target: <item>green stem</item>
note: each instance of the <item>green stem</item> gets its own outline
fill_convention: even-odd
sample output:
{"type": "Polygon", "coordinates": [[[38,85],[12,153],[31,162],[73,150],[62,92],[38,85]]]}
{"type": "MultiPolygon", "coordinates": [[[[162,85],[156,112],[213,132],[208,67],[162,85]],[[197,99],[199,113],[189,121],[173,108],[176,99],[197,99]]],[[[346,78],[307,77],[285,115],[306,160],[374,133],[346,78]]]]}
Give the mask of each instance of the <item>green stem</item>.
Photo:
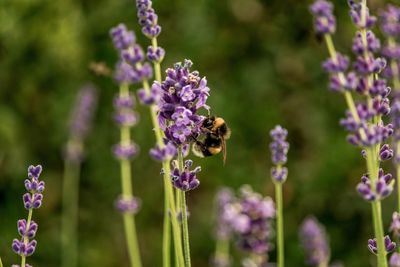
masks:
{"type": "MultiPolygon", "coordinates": [[[[123,216],[124,226],[125,230],[125,234],[130,262],[132,267],[141,267],[142,265],[140,256],[137,236],[135,222],[135,217],[133,213],[124,213],[123,216]]],[[[122,194],[122,198],[129,200],[133,198],[132,185],[132,179],[131,164],[129,160],[125,159],[120,161],[121,176],[122,194]]],[[[129,145],[131,141],[130,131],[130,127],[123,126],[120,133],[121,137],[120,141],[121,145],[129,145]]],[[[129,95],[129,89],[127,84],[122,84],[120,87],[120,96],[125,97],[129,95]]]]}
{"type": "Polygon", "coordinates": [[[228,238],[224,239],[217,239],[216,244],[215,258],[216,260],[220,260],[223,262],[224,262],[228,263],[230,259],[229,252],[230,247],[229,240],[228,238]]]}
{"type": "MultiPolygon", "coordinates": [[[[161,67],[160,62],[154,62],[155,77],[157,81],[161,83],[161,67]]],[[[151,43],[152,41],[152,45],[154,49],[155,52],[158,47],[157,39],[155,36],[153,39],[152,37],[151,43]]]]}
{"type": "Polygon", "coordinates": [[[275,191],[277,219],[277,266],[280,267],[284,267],[284,237],[283,218],[283,206],[282,187],[282,183],[276,182],[275,183],[275,191]]]}
{"type": "Polygon", "coordinates": [[[0,267],[3,267],[2,261],[0,256],[0,267]]]}
{"type": "MultiPolygon", "coordinates": [[[[191,267],[190,251],[189,236],[188,224],[187,211],[186,200],[186,196],[184,191],[180,190],[179,192],[180,196],[180,200],[182,216],[182,229],[183,237],[184,249],[185,267],[191,267]]],[[[179,171],[182,172],[184,171],[183,155],[181,146],[178,149],[178,161],[179,171]]]]}
{"type": "MultiPolygon", "coordinates": [[[[163,237],[163,266],[170,266],[170,230],[167,230],[167,223],[171,222],[173,234],[174,244],[175,260],[179,266],[183,266],[183,257],[179,224],[177,220],[176,214],[175,199],[172,185],[170,177],[170,160],[164,160],[162,164],[164,172],[163,176],[164,184],[164,214],[163,237]]],[[[163,140],[163,134],[158,122],[157,117],[157,106],[153,104],[150,107],[150,114],[153,127],[156,139],[157,145],[161,148],[165,147],[163,140]]],[[[143,83],[143,87],[146,92],[150,94],[150,87],[148,81],[144,79],[143,83]]]]}
{"type": "Polygon", "coordinates": [[[164,182],[166,186],[167,196],[170,202],[169,208],[170,208],[171,217],[171,221],[173,232],[174,243],[175,255],[176,266],[183,267],[184,267],[184,258],[182,250],[182,244],[178,219],[177,216],[177,210],[175,207],[174,195],[172,185],[170,179],[170,165],[168,160],[168,163],[163,163],[164,175],[164,182]]]}
{"type": "Polygon", "coordinates": [[[183,235],[184,249],[185,263],[185,267],[190,267],[191,265],[190,253],[189,234],[188,225],[187,214],[186,199],[185,192],[181,191],[181,202],[182,222],[182,227],[183,235]]]}
{"type": "Polygon", "coordinates": [[[169,212],[169,208],[170,204],[169,203],[169,199],[167,196],[165,180],[164,178],[164,214],[166,214],[163,219],[163,246],[162,250],[163,258],[163,267],[170,267],[170,261],[171,263],[170,255],[171,247],[170,249],[171,237],[171,231],[170,216],[168,216],[169,212]]]}
{"type": "MultiPolygon", "coordinates": [[[[385,249],[384,240],[384,233],[382,221],[381,203],[380,200],[376,200],[371,203],[373,224],[375,237],[377,241],[378,253],[378,267],[387,267],[386,253],[385,249]]],[[[373,148],[367,148],[367,167],[371,182],[371,189],[374,193],[376,190],[376,182],[378,178],[379,172],[377,167],[379,166],[376,162],[377,158],[374,152],[373,148]]]]}
{"type": "MultiPolygon", "coordinates": [[[[28,232],[28,228],[29,230],[31,224],[32,218],[33,209],[31,207],[28,212],[28,216],[26,226],[26,232],[28,232]]],[[[21,262],[20,266],[23,267],[25,267],[26,262],[26,258],[23,254],[21,257],[21,262]]],[[[24,236],[24,244],[27,245],[29,241],[28,237],[26,236],[24,236]]],[[[33,199],[33,195],[32,193],[32,197],[33,199]]]]}
{"type": "Polygon", "coordinates": [[[78,222],[79,184],[80,164],[66,159],[64,165],[63,190],[63,206],[61,228],[61,249],[62,253],[61,258],[61,267],[76,267],[78,263],[78,239],[77,234],[78,222]]]}

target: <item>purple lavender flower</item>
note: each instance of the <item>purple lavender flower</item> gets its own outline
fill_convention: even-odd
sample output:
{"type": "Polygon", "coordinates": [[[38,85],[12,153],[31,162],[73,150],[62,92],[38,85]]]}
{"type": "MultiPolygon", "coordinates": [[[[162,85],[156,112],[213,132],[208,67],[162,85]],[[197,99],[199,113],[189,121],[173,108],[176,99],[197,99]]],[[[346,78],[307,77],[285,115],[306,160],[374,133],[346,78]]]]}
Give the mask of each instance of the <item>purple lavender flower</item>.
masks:
{"type": "Polygon", "coordinates": [[[206,104],[210,89],[207,86],[207,81],[205,77],[201,78],[197,71],[189,71],[193,63],[189,60],[185,60],[184,63],[176,63],[174,67],[167,70],[167,78],[161,83],[162,97],[160,103],[159,122],[168,140],[172,141],[176,145],[188,144],[201,133],[201,125],[205,117],[196,113],[201,108],[210,109],[206,104]]]}
{"type": "Polygon", "coordinates": [[[175,146],[172,142],[166,142],[165,146],[162,148],[161,148],[157,145],[153,148],[150,151],[150,155],[154,160],[161,161],[170,160],[176,156],[177,152],[177,150],[175,146]]]}
{"type": "Polygon", "coordinates": [[[42,193],[45,188],[45,183],[39,180],[40,175],[42,171],[42,166],[40,165],[34,166],[30,165],[28,169],[28,179],[25,180],[25,187],[28,193],[24,194],[23,199],[25,208],[29,210],[29,220],[22,219],[18,220],[17,225],[18,232],[21,238],[17,239],[14,239],[12,243],[12,248],[14,252],[22,257],[26,257],[30,256],[35,252],[37,241],[33,239],[35,236],[38,228],[38,224],[31,219],[33,209],[37,209],[41,206],[43,197],[42,193]]]}
{"type": "Polygon", "coordinates": [[[328,265],[330,254],[330,250],[325,229],[314,217],[307,217],[303,222],[300,228],[300,239],[303,247],[306,254],[306,263],[311,266],[319,266],[324,264],[328,265]]]}
{"type": "Polygon", "coordinates": [[[152,1],[150,0],[136,0],[136,6],[138,10],[137,13],[139,23],[142,27],[142,31],[144,35],[150,39],[157,37],[161,32],[161,27],[158,23],[158,17],[155,11],[152,7],[152,1]]]}
{"type": "Polygon", "coordinates": [[[273,140],[270,145],[270,149],[272,156],[272,161],[276,166],[271,168],[271,175],[274,181],[282,183],[286,180],[288,172],[287,168],[282,166],[282,165],[286,163],[287,159],[287,155],[289,147],[289,143],[286,140],[287,134],[287,130],[283,128],[278,124],[274,129],[270,131],[270,135],[273,140]]]}
{"type": "Polygon", "coordinates": [[[143,88],[138,90],[138,92],[137,92],[140,102],[145,105],[154,105],[158,104],[161,98],[163,93],[162,92],[161,85],[156,81],[155,80],[150,90],[150,92],[148,92],[143,88]]]}
{"type": "MultiPolygon", "coordinates": [[[[385,249],[387,253],[389,253],[393,251],[396,247],[396,243],[391,241],[390,237],[386,235],[384,238],[385,249]]],[[[368,242],[368,248],[370,251],[372,253],[378,255],[377,242],[375,238],[373,239],[369,239],[368,242]]]]}
{"type": "Polygon", "coordinates": [[[147,52],[147,57],[150,61],[155,62],[161,62],[163,59],[165,55],[165,51],[164,49],[160,47],[154,48],[153,46],[149,46],[147,52]]]}
{"type": "Polygon", "coordinates": [[[197,178],[197,173],[201,171],[201,167],[197,167],[192,170],[190,170],[193,164],[193,160],[186,160],[184,163],[184,167],[183,171],[180,171],[177,165],[178,163],[175,161],[173,161],[173,169],[171,173],[171,177],[173,184],[175,187],[180,189],[183,191],[187,191],[192,190],[198,187],[200,183],[200,182],[197,178]]]}
{"type": "Polygon", "coordinates": [[[121,196],[116,200],[115,205],[116,209],[122,213],[129,213],[136,214],[139,210],[141,205],[141,201],[139,198],[135,197],[125,198],[127,197],[121,196]]]}
{"type": "Polygon", "coordinates": [[[70,140],[66,146],[65,157],[69,160],[77,162],[81,161],[83,157],[83,146],[82,144],[87,136],[92,126],[93,115],[96,108],[97,102],[97,91],[93,85],[89,84],[83,87],[78,93],[75,104],[70,117],[70,125],[69,130],[70,134],[70,140]]]}
{"type": "Polygon", "coordinates": [[[364,174],[361,178],[361,182],[357,186],[357,190],[364,199],[368,201],[380,200],[385,198],[390,195],[393,190],[394,179],[390,173],[386,174],[385,175],[383,169],[379,169],[379,174],[378,178],[375,182],[375,191],[373,191],[371,185],[371,181],[368,174],[364,174]]]}
{"type": "Polygon", "coordinates": [[[333,14],[333,7],[332,3],[329,2],[324,0],[317,0],[310,6],[310,10],[311,12],[314,16],[314,27],[315,31],[318,35],[323,34],[332,34],[335,32],[336,28],[336,20],[333,14]]]}
{"type": "Polygon", "coordinates": [[[133,45],[136,41],[136,39],[135,35],[133,31],[128,31],[128,30],[125,24],[120,23],[120,24],[110,30],[110,34],[112,38],[113,43],[116,49],[121,50],[127,49],[128,48],[133,45]]]}
{"type": "MultiPolygon", "coordinates": [[[[135,106],[135,97],[131,94],[120,94],[114,98],[114,106],[116,110],[114,117],[115,122],[122,128],[130,128],[136,125],[138,121],[138,117],[137,113],[132,110],[135,106]]],[[[139,153],[139,148],[137,144],[132,141],[128,141],[130,143],[122,142],[113,146],[113,152],[115,157],[121,160],[129,160],[135,157],[139,153]]]]}
{"type": "Polygon", "coordinates": [[[362,12],[363,12],[361,3],[357,3],[353,0],[348,0],[348,3],[351,9],[350,11],[350,15],[354,24],[358,27],[362,29],[366,28],[370,28],[375,24],[376,20],[377,20],[375,16],[370,15],[368,7],[365,7],[365,19],[363,20],[362,12]]]}
{"type": "Polygon", "coordinates": [[[400,254],[396,252],[392,254],[390,258],[389,265],[391,267],[400,267],[400,254]]]}
{"type": "Polygon", "coordinates": [[[395,37],[400,35],[400,8],[396,6],[390,4],[389,3],[383,11],[382,9],[380,13],[381,23],[381,28],[383,33],[388,36],[393,36],[395,37]]]}
{"type": "Polygon", "coordinates": [[[392,216],[392,221],[389,230],[397,240],[398,239],[400,238],[400,214],[398,212],[394,212],[392,216]]]}
{"type": "Polygon", "coordinates": [[[275,208],[272,199],[268,197],[263,198],[260,194],[255,193],[249,186],[243,186],[240,191],[240,198],[226,206],[224,210],[224,220],[229,223],[230,227],[238,237],[238,245],[241,250],[252,253],[256,255],[263,255],[272,249],[272,245],[270,242],[273,232],[271,222],[275,215],[275,208]]]}
{"type": "Polygon", "coordinates": [[[124,24],[120,24],[110,30],[110,34],[112,38],[115,47],[119,53],[120,59],[116,66],[116,70],[114,74],[115,80],[119,83],[132,84],[139,83],[145,80],[151,79],[152,75],[153,75],[151,66],[147,63],[144,63],[144,53],[142,48],[136,42],[135,35],[133,31],[129,31],[124,24]]]}

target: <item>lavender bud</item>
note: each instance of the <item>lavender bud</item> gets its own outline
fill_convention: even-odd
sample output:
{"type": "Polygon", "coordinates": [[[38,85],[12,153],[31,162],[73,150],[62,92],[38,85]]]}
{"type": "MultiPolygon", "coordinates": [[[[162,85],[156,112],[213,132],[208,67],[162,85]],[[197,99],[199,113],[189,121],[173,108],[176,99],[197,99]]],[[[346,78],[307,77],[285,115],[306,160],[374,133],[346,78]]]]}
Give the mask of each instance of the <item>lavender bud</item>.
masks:
{"type": "Polygon", "coordinates": [[[317,0],[310,6],[310,10],[314,17],[314,27],[316,34],[320,35],[321,34],[332,34],[335,32],[336,28],[336,20],[333,14],[333,7],[332,3],[329,2],[324,0],[317,0]]]}
{"type": "Polygon", "coordinates": [[[116,200],[115,205],[116,209],[122,213],[129,213],[136,214],[139,210],[141,205],[141,201],[140,199],[136,197],[132,197],[129,199],[127,199],[122,196],[121,196],[116,200]]]}
{"type": "MultiPolygon", "coordinates": [[[[393,251],[396,247],[396,243],[391,241],[390,237],[386,235],[384,238],[385,249],[387,253],[389,253],[393,251]]],[[[377,255],[378,251],[376,238],[372,239],[369,239],[368,242],[368,248],[370,251],[372,253],[376,255],[377,255]]]]}
{"type": "Polygon", "coordinates": [[[117,144],[113,146],[113,151],[114,155],[117,159],[124,160],[130,160],[135,157],[138,153],[139,152],[139,148],[136,144],[131,141],[131,143],[122,145],[123,144],[117,144]]]}
{"type": "Polygon", "coordinates": [[[160,47],[154,48],[153,46],[149,46],[147,52],[147,57],[150,61],[155,62],[161,62],[163,59],[165,55],[165,51],[164,49],[160,47]]]}
{"type": "Polygon", "coordinates": [[[384,144],[381,148],[379,153],[380,161],[383,161],[388,160],[392,158],[394,153],[393,152],[392,148],[391,150],[388,144],[384,144]]]}

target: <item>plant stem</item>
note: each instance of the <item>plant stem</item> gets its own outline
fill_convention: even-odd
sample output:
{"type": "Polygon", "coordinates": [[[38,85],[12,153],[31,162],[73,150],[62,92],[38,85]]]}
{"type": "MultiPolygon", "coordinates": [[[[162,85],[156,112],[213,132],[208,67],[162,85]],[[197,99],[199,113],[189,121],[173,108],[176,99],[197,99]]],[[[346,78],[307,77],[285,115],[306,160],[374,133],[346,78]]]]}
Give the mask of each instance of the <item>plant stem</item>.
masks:
{"type": "MultiPolygon", "coordinates": [[[[384,240],[384,234],[382,220],[381,204],[380,200],[376,200],[371,203],[374,231],[375,237],[377,241],[378,253],[378,267],[387,267],[386,253],[385,249],[384,240]]],[[[372,148],[367,148],[367,167],[371,182],[371,188],[374,193],[376,190],[376,182],[378,178],[378,167],[377,169],[378,164],[376,162],[377,158],[372,148]]]]}
{"type": "MultiPolygon", "coordinates": [[[[180,190],[179,192],[180,196],[181,209],[182,215],[182,229],[183,235],[184,251],[185,263],[185,267],[191,267],[190,250],[189,237],[188,224],[187,211],[186,200],[185,191],[180,190]]],[[[180,146],[178,149],[178,161],[179,171],[182,172],[184,171],[183,160],[182,148],[180,146]]]]}
{"type": "Polygon", "coordinates": [[[3,267],[2,261],[0,256],[0,267],[3,267]]]}
{"type": "MultiPolygon", "coordinates": [[[[164,182],[169,184],[168,185],[170,186],[166,186],[167,195],[170,201],[170,206],[169,204],[171,215],[171,221],[173,232],[174,243],[175,253],[175,261],[177,266],[184,267],[184,258],[182,250],[182,244],[179,227],[179,223],[177,217],[177,211],[175,207],[174,197],[172,185],[169,176],[164,175],[164,182]]],[[[170,174],[170,165],[169,163],[167,164],[163,164],[164,172],[166,174],[170,174]]]]}
{"type": "Polygon", "coordinates": [[[280,267],[284,267],[284,238],[283,217],[283,206],[282,187],[282,183],[278,182],[275,182],[275,195],[277,210],[277,262],[277,266],[280,267]]]}
{"type": "Polygon", "coordinates": [[[223,239],[217,239],[216,243],[215,260],[220,260],[225,263],[225,262],[229,262],[230,258],[229,253],[230,246],[229,248],[229,239],[227,238],[223,239]]]}
{"type": "MultiPolygon", "coordinates": [[[[155,77],[158,82],[161,82],[161,67],[159,62],[154,62],[154,65],[155,77]]],[[[155,52],[158,47],[157,38],[155,37],[151,39],[151,42],[155,52]]]]}
{"type": "Polygon", "coordinates": [[[63,207],[61,227],[61,249],[62,253],[61,258],[61,267],[76,267],[78,263],[78,234],[77,236],[78,220],[79,187],[80,163],[66,159],[64,165],[63,190],[63,207]]]}
{"type": "MultiPolygon", "coordinates": [[[[140,267],[142,266],[137,237],[136,230],[135,221],[135,217],[133,213],[124,213],[123,217],[125,232],[126,239],[131,266],[132,267],[140,267]]],[[[120,162],[121,175],[122,193],[122,197],[129,200],[133,198],[132,187],[132,178],[131,165],[130,161],[126,159],[122,159],[120,162]]],[[[130,127],[123,126],[120,133],[121,135],[121,139],[120,141],[121,145],[129,145],[131,141],[130,131],[130,127]]],[[[120,87],[120,96],[125,97],[129,95],[129,89],[127,84],[122,84],[120,87]]]]}
{"type": "MultiPolygon", "coordinates": [[[[27,233],[29,229],[31,224],[32,218],[33,209],[31,207],[28,212],[28,216],[27,220],[25,233],[26,231],[27,233]]],[[[21,267],[25,267],[26,262],[26,258],[25,255],[22,255],[21,258],[21,267]]],[[[29,241],[28,237],[25,235],[23,239],[24,239],[24,244],[27,245],[29,241]]]]}
{"type": "MultiPolygon", "coordinates": [[[[170,160],[166,160],[162,162],[164,172],[163,174],[164,186],[164,213],[163,236],[163,266],[170,266],[170,230],[167,230],[167,223],[171,222],[173,234],[175,255],[175,260],[179,266],[183,266],[183,257],[179,224],[176,216],[175,199],[172,185],[170,177],[170,160]]],[[[153,104],[150,107],[150,114],[152,123],[154,130],[157,145],[161,148],[165,147],[163,140],[163,134],[158,122],[157,117],[157,106],[153,104]]],[[[150,93],[150,87],[147,80],[143,80],[143,87],[147,93],[150,93]]]]}

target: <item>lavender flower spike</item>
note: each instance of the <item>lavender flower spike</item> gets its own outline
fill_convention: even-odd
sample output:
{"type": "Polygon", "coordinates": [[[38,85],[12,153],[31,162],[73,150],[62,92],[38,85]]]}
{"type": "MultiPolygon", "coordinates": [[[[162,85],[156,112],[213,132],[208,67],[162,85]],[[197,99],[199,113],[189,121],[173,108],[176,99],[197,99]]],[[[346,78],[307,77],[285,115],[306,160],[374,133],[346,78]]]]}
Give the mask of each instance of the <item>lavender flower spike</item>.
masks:
{"type": "Polygon", "coordinates": [[[287,155],[289,148],[289,144],[286,140],[287,134],[287,130],[283,128],[278,124],[270,133],[271,137],[272,137],[273,141],[270,145],[270,149],[272,156],[272,161],[276,166],[271,169],[271,175],[274,181],[275,182],[282,183],[286,180],[288,172],[287,168],[282,166],[282,165],[286,163],[287,159],[287,155]]]}
{"type": "Polygon", "coordinates": [[[317,0],[311,5],[310,10],[311,12],[314,16],[314,28],[316,32],[318,35],[327,34],[333,34],[336,30],[336,20],[333,14],[333,4],[325,0],[317,0]]]}
{"type": "Polygon", "coordinates": [[[114,46],[118,52],[120,59],[116,66],[116,70],[114,74],[115,80],[119,83],[133,84],[142,82],[143,80],[147,80],[151,78],[153,74],[151,66],[147,63],[144,62],[144,54],[143,50],[140,45],[136,43],[136,39],[135,35],[133,31],[129,31],[124,24],[120,24],[110,30],[110,34],[113,41],[114,46]]]}
{"type": "Polygon", "coordinates": [[[31,219],[32,217],[33,209],[36,209],[40,207],[42,203],[43,196],[42,194],[45,188],[45,184],[44,181],[40,181],[39,178],[42,171],[42,166],[40,165],[34,166],[30,165],[28,169],[28,179],[25,180],[25,187],[28,193],[24,194],[23,199],[25,208],[28,210],[28,220],[22,219],[17,222],[17,226],[20,237],[13,240],[12,244],[12,248],[15,253],[21,256],[21,267],[28,266],[26,263],[26,257],[31,256],[35,251],[37,245],[37,241],[33,239],[35,236],[38,228],[38,224],[31,219]]]}
{"type": "Polygon", "coordinates": [[[265,266],[262,264],[266,264],[268,259],[267,254],[272,248],[271,240],[273,235],[272,221],[276,214],[274,202],[270,197],[263,197],[259,194],[253,191],[250,186],[243,186],[240,190],[240,197],[227,203],[221,216],[223,216],[225,222],[229,223],[229,228],[238,238],[238,248],[246,252],[257,257],[257,266],[265,266]]]}
{"type": "Polygon", "coordinates": [[[150,0],[136,0],[136,6],[138,10],[137,13],[139,23],[142,27],[142,31],[144,35],[150,39],[157,37],[161,32],[161,27],[158,23],[158,17],[155,11],[152,7],[152,1],[150,0]]]}
{"type": "Polygon", "coordinates": [[[303,222],[300,228],[300,239],[303,247],[306,254],[306,263],[311,266],[324,266],[328,265],[329,260],[330,256],[330,250],[325,230],[323,226],[313,217],[307,217],[303,222]]]}
{"type": "Polygon", "coordinates": [[[79,163],[83,158],[83,143],[89,132],[91,128],[94,112],[96,108],[97,102],[97,93],[96,89],[93,85],[89,84],[81,88],[77,95],[75,105],[71,113],[69,127],[69,134],[70,138],[67,144],[65,154],[65,158],[71,161],[79,163]]]}

